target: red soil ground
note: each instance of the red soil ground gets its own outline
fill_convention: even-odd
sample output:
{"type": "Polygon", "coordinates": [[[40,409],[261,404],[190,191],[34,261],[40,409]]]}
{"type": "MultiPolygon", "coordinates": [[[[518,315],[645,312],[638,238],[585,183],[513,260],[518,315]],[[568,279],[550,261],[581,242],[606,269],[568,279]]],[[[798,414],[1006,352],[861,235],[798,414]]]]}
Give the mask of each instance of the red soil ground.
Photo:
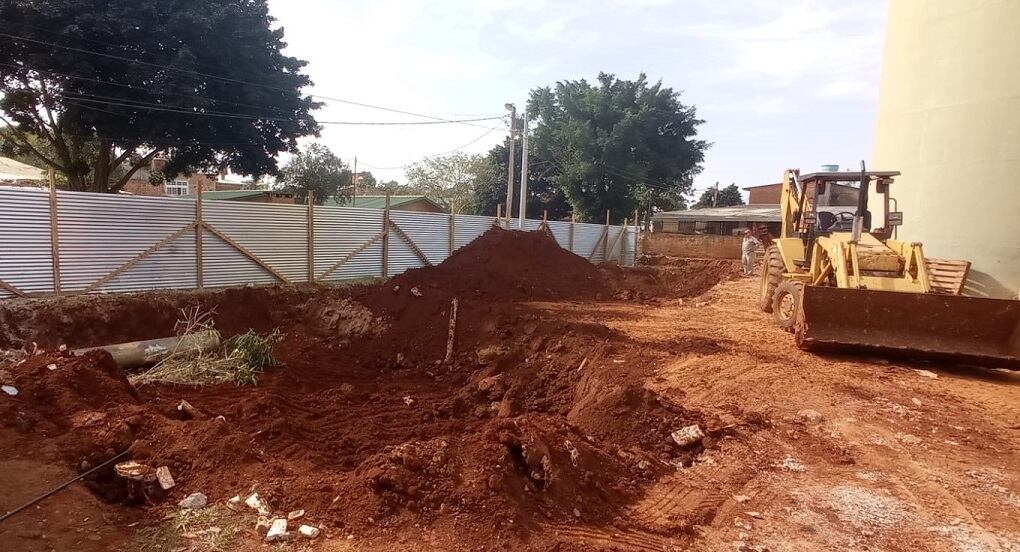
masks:
{"type": "MultiPolygon", "coordinates": [[[[104,352],[77,357],[43,352],[7,369],[20,394],[0,401],[4,438],[0,457],[26,459],[45,447],[52,451],[45,460],[74,470],[99,463],[126,449],[134,461],[168,466],[179,484],[167,497],[134,507],[156,516],[188,493],[202,491],[215,502],[256,489],[279,512],[300,508],[334,534],[385,535],[396,529],[424,523],[451,523],[472,530],[461,544],[524,541],[544,522],[611,521],[651,480],[695,460],[703,447],[681,448],[670,440],[671,431],[697,422],[708,432],[706,447],[727,430],[725,424],[649,392],[640,383],[648,365],[666,352],[643,349],[600,323],[569,323],[536,310],[525,299],[587,301],[619,297],[659,299],[699,293],[720,276],[686,277],[642,269],[598,268],[559,247],[547,234],[493,230],[438,266],[413,270],[380,284],[344,289],[252,288],[205,294],[167,293],[35,301],[2,307],[5,345],[86,346],[168,335],[182,308],[195,304],[215,309],[217,327],[226,334],[280,328],[286,335],[275,351],[281,365],[264,375],[256,387],[147,385],[135,390],[104,352]],[[459,299],[454,359],[444,364],[451,299],[459,299]],[[175,406],[184,398],[203,414],[183,421],[175,406]]],[[[85,482],[98,498],[110,504],[128,504],[127,487],[107,470],[85,482]]],[[[86,550],[90,542],[78,536],[72,546],[86,550]]]]}

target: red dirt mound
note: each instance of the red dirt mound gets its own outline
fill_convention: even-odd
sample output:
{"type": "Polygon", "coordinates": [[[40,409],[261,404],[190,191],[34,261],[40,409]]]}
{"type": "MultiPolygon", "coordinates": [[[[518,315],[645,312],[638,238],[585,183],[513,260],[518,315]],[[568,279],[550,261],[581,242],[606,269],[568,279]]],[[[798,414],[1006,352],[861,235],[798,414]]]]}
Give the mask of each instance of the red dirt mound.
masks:
{"type": "Polygon", "coordinates": [[[439,290],[465,298],[484,298],[488,300],[536,300],[554,298],[592,297],[607,293],[608,289],[596,268],[586,260],[561,248],[549,233],[537,231],[527,232],[515,231],[494,227],[435,267],[413,269],[391,279],[386,286],[418,287],[420,291],[439,290]]]}

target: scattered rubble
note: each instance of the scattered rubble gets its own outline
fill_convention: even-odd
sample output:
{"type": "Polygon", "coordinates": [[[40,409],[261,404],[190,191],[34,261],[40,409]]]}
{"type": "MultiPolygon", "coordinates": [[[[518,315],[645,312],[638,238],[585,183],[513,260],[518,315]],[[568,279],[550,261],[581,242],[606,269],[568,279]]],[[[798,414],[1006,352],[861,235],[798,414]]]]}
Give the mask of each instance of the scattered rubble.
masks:
{"type": "Polygon", "coordinates": [[[819,412],[815,410],[809,409],[804,409],[797,412],[797,417],[802,421],[807,423],[816,424],[820,423],[824,420],[824,416],[819,412]]]}
{"type": "Polygon", "coordinates": [[[161,466],[155,470],[155,476],[159,483],[160,487],[164,490],[168,490],[174,487],[176,483],[175,482],[168,467],[166,466],[161,466]]]}
{"type": "Polygon", "coordinates": [[[253,493],[245,500],[245,504],[249,507],[257,511],[259,515],[268,516],[273,512],[257,493],[253,493]]]}
{"type": "Polygon", "coordinates": [[[317,538],[320,534],[320,528],[308,525],[301,525],[298,529],[298,533],[302,536],[308,539],[313,539],[317,538]]]}
{"type": "Polygon", "coordinates": [[[293,534],[287,531],[288,522],[286,518],[277,518],[272,520],[272,521],[265,537],[266,542],[285,542],[293,539],[293,534]]]}
{"type": "Polygon", "coordinates": [[[701,443],[705,436],[699,425],[695,424],[694,425],[686,426],[672,432],[671,437],[674,442],[682,448],[689,447],[696,444],[701,443]]]}
{"type": "Polygon", "coordinates": [[[197,492],[189,495],[185,498],[179,501],[178,505],[184,509],[201,509],[206,507],[208,503],[207,497],[203,493],[197,492]]]}

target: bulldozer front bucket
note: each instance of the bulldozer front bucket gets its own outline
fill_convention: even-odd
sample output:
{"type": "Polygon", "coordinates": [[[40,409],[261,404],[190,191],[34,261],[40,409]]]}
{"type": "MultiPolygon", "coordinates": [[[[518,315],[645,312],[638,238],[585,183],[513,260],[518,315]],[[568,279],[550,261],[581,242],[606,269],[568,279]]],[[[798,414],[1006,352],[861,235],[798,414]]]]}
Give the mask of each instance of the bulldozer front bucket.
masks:
{"type": "Polygon", "coordinates": [[[805,285],[796,333],[798,345],[806,349],[862,350],[904,356],[987,366],[1003,366],[1015,369],[1020,368],[1020,301],[961,296],[852,289],[805,285]]]}

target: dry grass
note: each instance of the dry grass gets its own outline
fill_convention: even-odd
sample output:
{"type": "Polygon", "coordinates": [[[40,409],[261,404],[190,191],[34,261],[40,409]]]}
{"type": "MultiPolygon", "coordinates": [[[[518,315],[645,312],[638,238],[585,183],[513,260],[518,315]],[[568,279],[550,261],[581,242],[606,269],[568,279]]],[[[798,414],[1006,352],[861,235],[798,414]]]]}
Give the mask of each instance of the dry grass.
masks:
{"type": "MultiPolygon", "coordinates": [[[[259,374],[276,363],[272,355],[272,347],[283,337],[277,329],[266,335],[261,335],[253,330],[226,340],[221,349],[213,351],[196,351],[183,340],[179,341],[177,347],[151,368],[128,377],[133,385],[143,385],[153,383],[169,383],[181,385],[201,385],[230,382],[240,385],[256,385],[259,374]]],[[[202,311],[197,307],[182,310],[182,317],[174,327],[178,337],[193,336],[212,332],[219,340],[219,334],[214,326],[214,311],[202,311]]]]}
{"type": "Polygon", "coordinates": [[[246,524],[254,522],[240,513],[234,512],[222,505],[215,505],[199,510],[179,510],[165,518],[157,524],[140,529],[135,537],[133,550],[140,552],[163,552],[173,550],[184,549],[190,552],[220,552],[233,549],[240,546],[246,524]]]}

